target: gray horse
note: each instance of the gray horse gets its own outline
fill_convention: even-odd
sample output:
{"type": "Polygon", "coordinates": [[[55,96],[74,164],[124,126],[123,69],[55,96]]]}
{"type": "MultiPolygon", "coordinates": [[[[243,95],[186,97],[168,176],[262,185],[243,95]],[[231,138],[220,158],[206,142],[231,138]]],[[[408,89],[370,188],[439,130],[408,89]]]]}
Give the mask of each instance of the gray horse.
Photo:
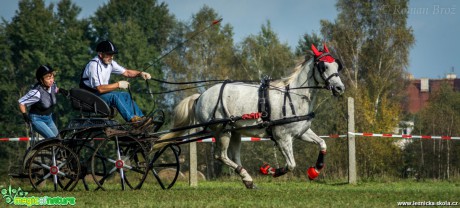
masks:
{"type": "MultiPolygon", "coordinates": [[[[286,161],[286,167],[275,169],[265,164],[261,169],[262,174],[270,174],[276,177],[283,175],[296,167],[293,151],[293,140],[297,139],[318,144],[320,151],[315,167],[310,167],[307,172],[310,179],[316,178],[323,167],[323,162],[326,151],[326,143],[310,129],[312,119],[304,119],[294,122],[283,123],[276,125],[268,125],[264,128],[245,128],[245,127],[258,125],[288,118],[294,118],[308,115],[312,111],[316,98],[316,88],[324,88],[332,91],[334,97],[342,94],[345,88],[338,74],[342,67],[340,61],[332,57],[325,44],[320,52],[313,44],[311,49],[314,55],[313,59],[304,61],[296,66],[295,71],[288,77],[270,82],[265,93],[261,93],[260,86],[246,83],[234,82],[214,85],[203,93],[190,96],[181,101],[174,110],[174,128],[188,126],[194,124],[201,124],[215,120],[246,115],[246,119],[241,119],[230,124],[216,124],[209,127],[215,137],[218,150],[215,154],[215,158],[232,168],[238,173],[247,188],[255,188],[252,177],[248,173],[241,165],[240,154],[241,136],[258,137],[270,137],[277,145],[286,161]],[[260,112],[261,107],[259,97],[264,94],[269,104],[269,112],[260,112]],[[285,105],[291,101],[293,105],[285,105]],[[229,158],[228,153],[232,156],[233,160],[229,158]]],[[[179,131],[163,135],[159,140],[164,140],[180,136],[186,131],[179,131]]]]}

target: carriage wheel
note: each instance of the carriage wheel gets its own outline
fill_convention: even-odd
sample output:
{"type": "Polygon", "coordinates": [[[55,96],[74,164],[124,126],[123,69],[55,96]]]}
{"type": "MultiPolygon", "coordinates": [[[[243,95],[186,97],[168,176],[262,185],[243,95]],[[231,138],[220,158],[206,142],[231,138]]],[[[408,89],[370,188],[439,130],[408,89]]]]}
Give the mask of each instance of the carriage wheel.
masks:
{"type": "Polygon", "coordinates": [[[150,164],[150,168],[156,181],[149,179],[148,183],[157,183],[163,189],[170,189],[175,183],[179,175],[180,169],[180,165],[179,156],[181,151],[180,147],[176,145],[171,144],[166,146],[162,149],[154,154],[151,160],[150,164]]]}
{"type": "Polygon", "coordinates": [[[114,184],[121,185],[122,190],[125,190],[126,185],[132,189],[139,189],[142,185],[148,173],[148,163],[143,146],[135,139],[128,137],[124,137],[119,140],[117,137],[111,139],[107,139],[100,143],[92,157],[91,162],[91,170],[94,181],[100,189],[105,190],[109,185],[107,184],[114,184]],[[106,171],[97,171],[101,169],[101,162],[105,163],[106,171]]]}
{"type": "MultiPolygon", "coordinates": [[[[80,166],[80,174],[79,179],[81,179],[84,186],[85,190],[90,190],[88,184],[88,180],[86,176],[91,175],[92,171],[91,162],[93,154],[101,156],[103,155],[95,150],[98,145],[104,138],[104,133],[99,131],[89,131],[84,133],[74,134],[71,138],[64,140],[67,142],[65,146],[71,147],[74,152],[79,156],[80,166]],[[87,139],[80,139],[85,138],[87,139]]],[[[99,158],[103,157],[97,157],[95,173],[98,176],[102,177],[107,173],[107,169],[106,162],[99,158]]]]}
{"type": "Polygon", "coordinates": [[[80,162],[81,162],[81,167],[80,178],[82,181],[85,188],[85,190],[89,190],[88,184],[87,181],[86,176],[91,175],[93,171],[91,161],[93,157],[91,157],[95,154],[96,155],[95,159],[96,159],[95,163],[96,165],[94,170],[94,174],[98,177],[102,177],[107,174],[108,170],[107,169],[107,162],[101,158],[104,158],[101,156],[103,156],[100,152],[96,151],[96,148],[89,144],[84,144],[81,148],[78,153],[80,162]]]}
{"type": "Polygon", "coordinates": [[[29,179],[34,189],[41,191],[52,190],[56,191],[60,188],[63,190],[71,191],[76,186],[80,172],[80,163],[76,154],[71,150],[69,148],[58,143],[50,144],[38,148],[28,162],[28,169],[29,179]],[[51,181],[51,184],[45,181],[51,181]]]}

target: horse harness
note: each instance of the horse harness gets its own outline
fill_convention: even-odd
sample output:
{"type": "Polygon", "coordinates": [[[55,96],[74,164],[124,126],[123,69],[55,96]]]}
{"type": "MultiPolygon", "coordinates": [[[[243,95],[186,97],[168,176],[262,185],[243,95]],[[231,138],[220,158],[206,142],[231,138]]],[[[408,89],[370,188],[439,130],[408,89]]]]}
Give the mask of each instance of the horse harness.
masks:
{"type": "MultiPolygon", "coordinates": [[[[271,113],[271,109],[269,97],[270,78],[268,76],[264,76],[262,79],[261,84],[258,91],[259,98],[258,103],[258,110],[261,114],[262,116],[261,117],[263,121],[270,121],[271,113]]],[[[283,107],[282,108],[283,118],[286,118],[286,103],[288,99],[289,101],[289,105],[291,109],[293,115],[296,116],[295,108],[294,107],[290,93],[290,86],[286,84],[285,88],[284,95],[283,107]]]]}
{"type": "MultiPolygon", "coordinates": [[[[329,52],[323,52],[322,54],[314,57],[314,66],[318,71],[326,86],[319,86],[319,82],[315,76],[316,70],[313,70],[312,75],[317,86],[313,86],[290,88],[289,84],[285,86],[282,110],[283,119],[271,120],[271,106],[269,97],[270,84],[271,78],[268,76],[264,76],[261,81],[258,91],[258,112],[256,113],[245,114],[237,117],[227,115],[226,109],[223,110],[224,118],[228,118],[232,124],[238,120],[251,119],[256,119],[261,118],[263,122],[253,126],[249,126],[234,128],[233,126],[231,130],[239,130],[253,128],[265,128],[270,138],[273,138],[271,127],[304,120],[310,120],[316,115],[312,112],[306,115],[301,116],[297,116],[292,100],[290,92],[291,90],[308,88],[325,89],[332,90],[332,86],[330,85],[329,80],[334,77],[339,76],[339,73],[342,69],[342,65],[339,59],[334,58],[329,52]],[[326,77],[324,75],[326,68],[324,61],[330,63],[334,61],[338,64],[338,71],[326,77]],[[292,117],[287,117],[287,108],[286,106],[288,101],[291,109],[292,117]]],[[[223,93],[225,85],[234,81],[229,80],[225,80],[221,86],[218,99],[216,105],[213,110],[211,122],[216,120],[216,113],[220,102],[224,109],[223,101],[223,93]]]]}
{"type": "MultiPolygon", "coordinates": [[[[247,114],[237,117],[232,116],[228,116],[226,110],[222,110],[225,118],[230,118],[233,123],[239,120],[250,119],[254,119],[261,118],[263,122],[253,126],[234,128],[231,130],[237,130],[253,128],[265,128],[267,133],[271,139],[273,138],[272,133],[271,127],[274,126],[304,120],[309,120],[313,118],[314,114],[313,112],[305,116],[297,116],[295,110],[290,93],[290,88],[288,84],[285,88],[283,107],[282,106],[283,119],[271,120],[271,106],[269,96],[270,81],[270,77],[264,76],[261,81],[258,91],[258,113],[247,114]],[[289,105],[294,116],[290,118],[286,118],[286,104],[289,100],[289,105]]],[[[230,80],[225,80],[222,84],[220,90],[217,102],[213,110],[211,121],[216,120],[216,114],[219,104],[220,103],[224,109],[223,100],[223,93],[224,89],[227,84],[233,82],[230,80]]],[[[227,124],[225,122],[224,126],[227,124]]]]}
{"type": "Polygon", "coordinates": [[[271,109],[269,97],[270,77],[266,76],[264,76],[261,81],[261,83],[258,90],[258,110],[261,114],[261,118],[264,122],[266,121],[270,121],[271,111],[271,109]]]}

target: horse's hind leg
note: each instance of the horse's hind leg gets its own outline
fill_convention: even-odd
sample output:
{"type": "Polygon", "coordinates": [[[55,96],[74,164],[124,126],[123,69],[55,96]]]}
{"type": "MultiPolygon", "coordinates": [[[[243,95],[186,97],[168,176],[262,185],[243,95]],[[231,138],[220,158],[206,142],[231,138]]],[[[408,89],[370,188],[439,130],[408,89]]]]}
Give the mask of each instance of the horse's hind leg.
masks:
{"type": "Polygon", "coordinates": [[[243,183],[245,184],[246,188],[250,189],[255,188],[252,177],[249,174],[244,168],[228,158],[227,151],[229,147],[231,138],[231,134],[229,133],[223,133],[216,137],[216,141],[219,147],[220,152],[219,150],[215,153],[215,157],[218,161],[219,160],[228,166],[234,169],[237,174],[239,174],[242,179],[243,183]]]}
{"type": "Polygon", "coordinates": [[[307,171],[308,176],[310,180],[314,180],[317,176],[319,176],[320,171],[323,169],[324,165],[324,159],[326,154],[327,148],[325,141],[314,133],[310,128],[309,130],[300,137],[301,140],[318,144],[320,150],[319,153],[315,167],[310,167],[307,171]]]}
{"type": "Polygon", "coordinates": [[[241,144],[241,134],[234,132],[231,133],[230,144],[227,152],[230,159],[230,160],[234,161],[237,165],[241,166],[242,165],[240,156],[241,144]]]}

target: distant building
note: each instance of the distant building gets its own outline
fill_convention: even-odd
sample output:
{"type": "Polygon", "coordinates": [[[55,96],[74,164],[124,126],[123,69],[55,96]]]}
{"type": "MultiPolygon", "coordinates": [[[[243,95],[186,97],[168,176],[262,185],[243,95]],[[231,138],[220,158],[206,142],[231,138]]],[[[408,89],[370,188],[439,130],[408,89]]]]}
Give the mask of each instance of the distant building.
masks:
{"type": "MultiPolygon", "coordinates": [[[[410,83],[406,89],[407,95],[406,99],[403,102],[402,106],[405,113],[415,114],[424,108],[427,104],[431,94],[439,90],[442,84],[447,82],[456,92],[460,92],[460,81],[454,73],[446,74],[446,77],[442,79],[427,79],[429,78],[415,79],[410,73],[406,77],[410,83]]],[[[406,134],[411,135],[415,124],[413,120],[407,121],[401,121],[395,131],[400,134],[406,134]]],[[[411,143],[414,140],[402,139],[395,142],[394,144],[403,149],[405,148],[407,144],[411,143]]]]}
{"type": "Polygon", "coordinates": [[[445,82],[449,83],[455,91],[460,92],[460,80],[455,74],[451,73],[452,74],[447,74],[446,78],[442,79],[430,79],[426,78],[418,79],[413,79],[412,76],[408,76],[411,78],[410,83],[406,90],[408,94],[407,99],[403,105],[403,110],[408,113],[414,114],[418,112],[425,107],[430,96],[434,92],[440,89],[441,83],[445,82]]]}

